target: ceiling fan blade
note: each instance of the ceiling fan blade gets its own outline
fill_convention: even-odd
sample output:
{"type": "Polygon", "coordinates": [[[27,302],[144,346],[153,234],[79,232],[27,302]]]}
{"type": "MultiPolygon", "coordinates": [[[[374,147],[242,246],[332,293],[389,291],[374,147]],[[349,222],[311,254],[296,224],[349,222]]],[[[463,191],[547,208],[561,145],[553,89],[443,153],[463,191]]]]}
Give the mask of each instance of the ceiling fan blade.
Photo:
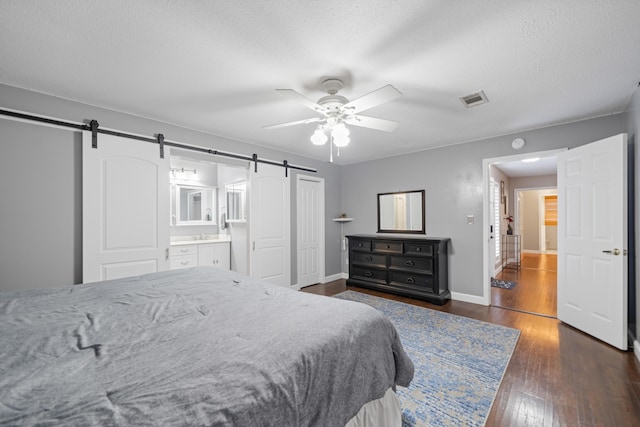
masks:
{"type": "Polygon", "coordinates": [[[396,129],[400,122],[395,121],[365,116],[354,115],[348,117],[344,119],[345,123],[351,125],[369,128],[383,131],[390,132],[396,129]]]}
{"type": "Polygon", "coordinates": [[[291,89],[275,89],[280,94],[299,103],[304,106],[317,112],[323,114],[326,112],[326,108],[320,105],[301,94],[291,89]]]}
{"type": "Polygon", "coordinates": [[[343,108],[353,114],[361,112],[397,98],[403,94],[390,84],[367,94],[344,105],[343,108]]]}
{"type": "Polygon", "coordinates": [[[323,117],[318,117],[316,118],[311,118],[297,121],[284,123],[265,126],[262,128],[267,129],[275,129],[302,124],[312,123],[324,121],[326,119],[323,117]]]}

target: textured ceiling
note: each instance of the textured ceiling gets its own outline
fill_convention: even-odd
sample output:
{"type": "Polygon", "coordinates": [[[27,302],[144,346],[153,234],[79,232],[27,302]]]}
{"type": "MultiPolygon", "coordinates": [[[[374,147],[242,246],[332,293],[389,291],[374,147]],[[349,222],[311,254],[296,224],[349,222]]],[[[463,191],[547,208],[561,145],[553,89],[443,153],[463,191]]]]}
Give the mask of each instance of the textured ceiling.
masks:
{"type": "Polygon", "coordinates": [[[314,117],[314,112],[276,94],[275,88],[291,88],[316,101],[324,95],[319,84],[325,77],[339,77],[347,84],[340,94],[352,100],[390,83],[404,94],[401,98],[368,110],[365,115],[399,121],[399,127],[391,133],[352,127],[350,145],[335,159],[340,165],[490,137],[623,111],[640,78],[640,0],[467,1],[431,0],[298,1],[294,0],[253,1],[67,0],[48,1],[2,0],[0,4],[0,82],[236,139],[327,161],[329,148],[313,146],[309,140],[314,124],[265,131],[262,126],[314,117]],[[483,89],[490,103],[467,109],[458,98],[483,89]]]}

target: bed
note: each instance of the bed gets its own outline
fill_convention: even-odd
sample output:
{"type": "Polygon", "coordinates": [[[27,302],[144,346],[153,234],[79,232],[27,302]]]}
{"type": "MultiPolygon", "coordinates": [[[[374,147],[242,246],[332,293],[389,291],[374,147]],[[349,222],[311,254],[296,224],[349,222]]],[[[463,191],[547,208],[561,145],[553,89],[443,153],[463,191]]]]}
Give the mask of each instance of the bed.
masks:
{"type": "Polygon", "coordinates": [[[413,366],[402,347],[395,328],[381,313],[363,304],[289,290],[214,267],[198,267],[53,289],[0,293],[0,425],[147,425],[342,426],[359,422],[389,400],[399,410],[393,391],[397,385],[407,387],[413,376],[413,366]]]}

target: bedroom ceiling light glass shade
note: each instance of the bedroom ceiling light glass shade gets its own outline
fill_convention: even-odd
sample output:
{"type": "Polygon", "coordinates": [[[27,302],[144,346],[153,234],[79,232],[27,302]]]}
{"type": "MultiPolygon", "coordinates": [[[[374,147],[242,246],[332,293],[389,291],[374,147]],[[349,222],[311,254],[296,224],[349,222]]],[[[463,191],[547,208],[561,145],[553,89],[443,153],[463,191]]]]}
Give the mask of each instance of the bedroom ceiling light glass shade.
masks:
{"type": "Polygon", "coordinates": [[[317,125],[316,129],[310,139],[313,144],[316,145],[323,145],[327,142],[328,138],[326,134],[324,133],[324,129],[322,125],[317,125]]]}
{"type": "Polygon", "coordinates": [[[341,122],[334,126],[332,132],[332,136],[335,138],[342,137],[340,136],[348,137],[350,133],[350,131],[346,128],[345,124],[341,122]]]}
{"type": "Polygon", "coordinates": [[[340,148],[343,147],[347,146],[349,144],[350,140],[348,136],[338,135],[340,136],[333,136],[332,134],[332,139],[335,146],[340,148]]]}
{"type": "Polygon", "coordinates": [[[340,122],[332,126],[328,124],[324,126],[319,124],[310,138],[311,142],[315,145],[323,145],[329,140],[325,132],[325,128],[330,128],[331,130],[330,134],[332,139],[333,144],[337,147],[344,147],[348,145],[350,141],[349,134],[351,133],[344,123],[340,122]]]}
{"type": "Polygon", "coordinates": [[[331,134],[332,140],[335,146],[340,148],[348,145],[350,141],[349,135],[350,133],[349,129],[346,127],[344,123],[340,121],[332,127],[331,134]]]}

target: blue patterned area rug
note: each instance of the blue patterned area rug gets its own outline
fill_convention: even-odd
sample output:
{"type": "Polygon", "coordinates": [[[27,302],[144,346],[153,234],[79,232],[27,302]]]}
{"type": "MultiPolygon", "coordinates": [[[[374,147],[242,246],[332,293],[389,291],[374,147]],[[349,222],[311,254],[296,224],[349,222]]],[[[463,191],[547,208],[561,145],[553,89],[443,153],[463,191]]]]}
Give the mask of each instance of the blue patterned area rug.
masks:
{"type": "Polygon", "coordinates": [[[334,297],[365,303],[383,312],[395,325],[405,349],[415,366],[415,376],[409,388],[397,387],[398,395],[402,405],[402,427],[415,426],[484,426],[485,422],[520,334],[519,330],[377,297],[352,291],[345,291],[334,297]]]}
{"type": "Polygon", "coordinates": [[[496,279],[492,277],[491,280],[491,286],[493,287],[510,290],[514,288],[517,284],[517,282],[513,281],[508,281],[496,279]]]}

